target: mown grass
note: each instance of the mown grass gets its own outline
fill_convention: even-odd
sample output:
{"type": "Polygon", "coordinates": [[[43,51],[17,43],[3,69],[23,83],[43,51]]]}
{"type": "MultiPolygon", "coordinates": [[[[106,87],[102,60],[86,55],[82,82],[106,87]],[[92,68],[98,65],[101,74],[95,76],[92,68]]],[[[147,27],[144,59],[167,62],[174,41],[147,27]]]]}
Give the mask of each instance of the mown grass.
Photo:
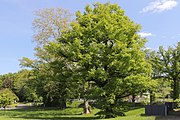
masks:
{"type": "Polygon", "coordinates": [[[118,117],[111,120],[156,120],[156,117],[154,116],[145,116],[144,113],[145,109],[143,108],[139,108],[137,109],[131,110],[125,113],[126,116],[120,117],[118,117]]]}
{"type": "Polygon", "coordinates": [[[96,116],[92,115],[94,114],[86,115],[81,115],[83,109],[81,108],[68,108],[64,110],[52,109],[26,109],[16,110],[12,110],[0,111],[0,120],[4,120],[5,117],[8,120],[12,119],[13,118],[15,120],[33,119],[40,120],[45,119],[50,120],[67,119],[96,119],[96,116]]]}
{"type": "MultiPolygon", "coordinates": [[[[25,109],[7,110],[1,110],[0,113],[0,120],[38,120],[64,120],[71,119],[76,120],[83,119],[81,120],[88,119],[90,120],[99,119],[99,116],[95,116],[95,112],[96,113],[100,110],[98,109],[93,109],[93,113],[86,115],[82,114],[83,108],[78,107],[81,102],[76,102],[74,103],[69,105],[67,109],[61,110],[60,110],[56,108],[31,108],[25,109]]],[[[124,113],[126,114],[126,116],[114,118],[109,119],[112,120],[155,120],[156,118],[152,116],[150,117],[142,115],[144,114],[144,108],[137,108],[124,113]]]]}
{"type": "MultiPolygon", "coordinates": [[[[52,109],[43,109],[37,108],[39,109],[30,109],[12,110],[0,111],[0,120],[23,120],[27,119],[34,120],[55,120],[72,119],[99,119],[98,116],[93,115],[98,111],[98,109],[94,109],[93,113],[88,115],[81,115],[83,109],[81,108],[68,108],[64,110],[52,109]]],[[[155,117],[151,117],[143,116],[144,112],[144,108],[138,108],[140,109],[133,110],[126,112],[126,116],[122,117],[112,118],[112,120],[155,120],[155,117]]]]}

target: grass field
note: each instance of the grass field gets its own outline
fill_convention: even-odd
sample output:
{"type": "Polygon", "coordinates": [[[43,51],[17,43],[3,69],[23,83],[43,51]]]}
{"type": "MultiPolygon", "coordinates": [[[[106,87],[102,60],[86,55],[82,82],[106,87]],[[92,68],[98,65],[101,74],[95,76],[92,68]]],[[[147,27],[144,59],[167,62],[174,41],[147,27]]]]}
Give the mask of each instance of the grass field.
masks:
{"type": "MultiPolygon", "coordinates": [[[[93,116],[95,115],[93,114],[99,110],[95,110],[94,113],[88,115],[81,115],[82,109],[83,108],[68,108],[65,110],[47,109],[28,109],[14,110],[0,111],[0,120],[27,120],[25,119],[34,120],[58,120],[69,119],[98,119],[98,116],[93,116]]],[[[126,112],[126,116],[122,117],[112,118],[112,120],[155,120],[155,117],[149,117],[140,115],[144,113],[144,108],[139,108],[139,109],[128,111],[130,112],[126,112]]]]}
{"type": "MultiPolygon", "coordinates": [[[[82,120],[87,119],[99,119],[99,117],[94,115],[96,113],[100,110],[96,109],[93,109],[93,113],[86,115],[82,114],[83,108],[81,108],[77,107],[79,103],[74,103],[76,104],[73,104],[68,108],[64,110],[60,110],[55,108],[34,108],[23,109],[9,110],[1,110],[0,113],[0,120],[64,120],[71,119],[75,120],[82,119],[82,120]]],[[[143,116],[144,112],[144,108],[140,108],[132,110],[131,110],[125,113],[127,115],[122,117],[113,118],[110,120],[153,120],[157,119],[153,116],[149,117],[145,116],[143,116]]]]}

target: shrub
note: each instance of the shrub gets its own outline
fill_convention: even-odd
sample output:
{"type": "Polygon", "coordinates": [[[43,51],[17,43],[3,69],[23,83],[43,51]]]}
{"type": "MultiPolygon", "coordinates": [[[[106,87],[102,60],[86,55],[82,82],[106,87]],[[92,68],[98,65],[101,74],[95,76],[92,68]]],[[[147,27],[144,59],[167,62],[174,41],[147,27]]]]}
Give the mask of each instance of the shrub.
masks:
{"type": "Polygon", "coordinates": [[[10,90],[6,88],[7,89],[1,89],[0,92],[0,107],[3,107],[4,109],[8,106],[6,105],[9,105],[18,101],[19,100],[17,96],[10,90]]]}

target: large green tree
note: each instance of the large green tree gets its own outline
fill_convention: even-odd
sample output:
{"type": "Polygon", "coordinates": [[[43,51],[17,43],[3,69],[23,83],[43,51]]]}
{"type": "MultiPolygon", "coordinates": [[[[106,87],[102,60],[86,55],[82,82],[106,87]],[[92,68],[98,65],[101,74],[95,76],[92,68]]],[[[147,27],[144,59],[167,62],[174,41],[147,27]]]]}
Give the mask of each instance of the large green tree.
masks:
{"type": "Polygon", "coordinates": [[[78,76],[80,82],[84,87],[88,82],[89,86],[89,89],[86,95],[88,100],[88,95],[92,95],[98,104],[101,109],[106,113],[106,117],[112,117],[115,115],[118,108],[117,105],[121,99],[130,95],[136,94],[140,93],[144,91],[149,87],[150,79],[151,65],[146,61],[145,56],[143,49],[145,43],[145,39],[143,39],[136,33],[140,31],[140,26],[136,24],[125,15],[123,10],[117,5],[108,3],[104,4],[97,3],[93,5],[93,9],[88,5],[85,9],[85,13],[77,12],[76,15],[76,21],[71,24],[72,29],[67,32],[63,33],[59,38],[57,43],[51,43],[47,46],[47,50],[62,58],[67,61],[69,61],[71,66],[76,66],[76,69],[74,73],[78,76]]]}

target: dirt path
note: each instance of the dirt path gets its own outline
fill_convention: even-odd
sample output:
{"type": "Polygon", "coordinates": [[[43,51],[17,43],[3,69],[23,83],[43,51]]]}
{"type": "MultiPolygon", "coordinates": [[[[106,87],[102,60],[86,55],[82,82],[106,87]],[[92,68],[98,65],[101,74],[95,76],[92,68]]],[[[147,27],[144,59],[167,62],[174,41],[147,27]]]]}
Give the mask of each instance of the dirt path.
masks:
{"type": "MultiPolygon", "coordinates": [[[[21,109],[30,108],[34,106],[32,105],[31,105],[19,103],[16,107],[12,107],[8,106],[7,105],[6,110],[21,109]]],[[[4,110],[4,108],[0,108],[0,110],[4,110]]]]}

